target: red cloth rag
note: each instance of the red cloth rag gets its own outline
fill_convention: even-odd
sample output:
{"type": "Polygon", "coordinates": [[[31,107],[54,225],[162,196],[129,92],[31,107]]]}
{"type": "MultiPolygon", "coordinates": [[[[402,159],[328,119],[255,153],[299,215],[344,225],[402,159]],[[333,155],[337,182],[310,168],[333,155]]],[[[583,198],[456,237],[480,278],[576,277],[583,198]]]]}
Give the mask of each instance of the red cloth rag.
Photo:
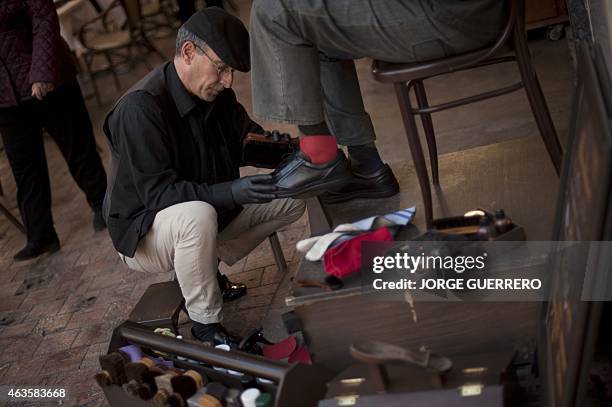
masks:
{"type": "Polygon", "coordinates": [[[327,250],[324,255],[323,260],[325,272],[339,278],[342,278],[359,271],[361,266],[362,258],[361,243],[365,241],[392,241],[394,238],[387,227],[382,227],[355,237],[327,250]]]}

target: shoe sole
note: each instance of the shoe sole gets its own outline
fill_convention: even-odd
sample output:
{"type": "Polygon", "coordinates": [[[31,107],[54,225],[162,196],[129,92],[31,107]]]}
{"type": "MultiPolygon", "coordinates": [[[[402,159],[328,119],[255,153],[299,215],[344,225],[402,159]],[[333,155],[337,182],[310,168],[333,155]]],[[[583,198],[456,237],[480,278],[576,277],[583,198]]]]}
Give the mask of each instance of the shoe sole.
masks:
{"type": "Polygon", "coordinates": [[[304,186],[297,190],[290,192],[281,193],[277,193],[277,198],[286,198],[305,199],[317,196],[322,194],[331,190],[339,189],[347,184],[351,181],[352,177],[350,175],[344,177],[332,180],[322,183],[317,183],[304,186]]]}
{"type": "Polygon", "coordinates": [[[374,190],[370,191],[366,190],[352,193],[342,194],[338,194],[337,196],[327,197],[322,197],[321,200],[323,203],[330,204],[341,203],[356,199],[377,199],[388,198],[393,196],[399,193],[399,185],[396,184],[391,188],[384,190],[374,190]]]}

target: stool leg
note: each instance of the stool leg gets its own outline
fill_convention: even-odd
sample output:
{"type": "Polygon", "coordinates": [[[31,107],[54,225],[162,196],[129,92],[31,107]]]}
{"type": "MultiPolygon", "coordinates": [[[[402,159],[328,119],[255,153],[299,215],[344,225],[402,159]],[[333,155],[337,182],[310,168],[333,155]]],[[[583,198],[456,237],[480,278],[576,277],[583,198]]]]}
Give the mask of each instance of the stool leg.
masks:
{"type": "MultiPolygon", "coordinates": [[[[438,158],[437,147],[431,114],[427,113],[420,114],[424,131],[425,133],[429,153],[432,176],[432,181],[435,187],[440,187],[438,168],[438,158]]],[[[414,81],[416,97],[419,108],[425,108],[429,106],[423,81],[419,80],[418,81],[414,81]]]]}
{"type": "Polygon", "coordinates": [[[307,210],[309,219],[310,231],[312,236],[319,236],[331,232],[332,228],[332,223],[330,217],[321,201],[319,196],[306,199],[307,210]]]}
{"type": "Polygon", "coordinates": [[[394,84],[408,141],[418,178],[422,194],[425,212],[426,224],[427,228],[432,227],[433,219],[432,196],[430,186],[428,173],[423,152],[420,141],[415,119],[413,115],[408,89],[404,82],[399,82],[394,84]]]}
{"type": "Polygon", "coordinates": [[[558,176],[560,172],[562,156],[562,149],[543,94],[531,59],[524,31],[520,28],[515,28],[514,33],[514,44],[517,61],[525,90],[542,138],[558,176]]]}
{"type": "Polygon", "coordinates": [[[276,232],[269,236],[269,240],[278,270],[284,273],[287,269],[287,264],[276,232]]]}

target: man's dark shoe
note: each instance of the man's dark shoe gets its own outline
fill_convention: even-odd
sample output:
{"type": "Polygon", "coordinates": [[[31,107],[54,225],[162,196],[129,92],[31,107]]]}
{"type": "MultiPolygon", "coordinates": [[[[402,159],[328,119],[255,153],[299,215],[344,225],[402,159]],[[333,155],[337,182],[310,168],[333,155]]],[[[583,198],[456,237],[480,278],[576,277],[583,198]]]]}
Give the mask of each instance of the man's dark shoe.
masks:
{"type": "Polygon", "coordinates": [[[398,182],[389,166],[386,164],[378,170],[370,174],[360,174],[354,172],[351,182],[341,189],[323,194],[320,198],[323,203],[339,203],[358,198],[366,198],[370,199],[379,198],[387,198],[399,193],[399,186],[398,182]]]}
{"type": "Polygon", "coordinates": [[[335,159],[328,163],[319,165],[311,163],[305,155],[300,151],[293,155],[291,160],[275,170],[272,174],[275,183],[278,189],[276,195],[281,198],[287,197],[300,198],[306,198],[319,195],[327,191],[331,191],[339,189],[349,183],[352,178],[349,167],[348,161],[342,151],[338,150],[337,154],[335,159]]]}
{"type": "Polygon", "coordinates": [[[93,228],[95,232],[98,232],[103,230],[106,229],[106,223],[103,217],[101,208],[97,208],[92,212],[94,212],[93,221],[93,228]]]}
{"type": "Polygon", "coordinates": [[[222,344],[227,344],[232,348],[236,349],[242,340],[228,333],[220,323],[204,324],[193,321],[191,330],[192,336],[196,339],[212,346],[216,346],[222,344]]]}
{"type": "Polygon", "coordinates": [[[47,252],[52,253],[56,252],[60,249],[60,245],[59,241],[56,236],[55,238],[45,242],[35,242],[37,241],[28,242],[25,247],[18,252],[13,257],[14,261],[24,261],[32,259],[37,257],[47,252]]]}
{"type": "Polygon", "coordinates": [[[224,302],[230,302],[238,299],[246,295],[247,287],[245,284],[232,282],[224,275],[217,271],[217,278],[224,302]]]}

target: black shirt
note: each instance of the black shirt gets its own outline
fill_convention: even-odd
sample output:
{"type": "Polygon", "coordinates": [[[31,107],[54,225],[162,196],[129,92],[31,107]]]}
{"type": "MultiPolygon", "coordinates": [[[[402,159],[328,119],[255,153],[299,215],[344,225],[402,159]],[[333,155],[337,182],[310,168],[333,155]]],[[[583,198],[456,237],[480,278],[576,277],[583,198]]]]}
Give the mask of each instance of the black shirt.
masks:
{"type": "Polygon", "coordinates": [[[242,151],[242,139],[249,132],[262,132],[261,127],[251,120],[231,89],[223,90],[212,103],[205,102],[188,93],[179,79],[173,63],[169,62],[151,72],[128,91],[106,117],[104,127],[111,153],[111,161],[107,191],[104,204],[104,212],[113,244],[119,252],[129,257],[133,256],[139,241],[151,227],[156,213],[165,208],[179,203],[198,200],[210,203],[217,211],[220,230],[235,217],[241,208],[233,202],[230,183],[238,177],[242,151]]]}

